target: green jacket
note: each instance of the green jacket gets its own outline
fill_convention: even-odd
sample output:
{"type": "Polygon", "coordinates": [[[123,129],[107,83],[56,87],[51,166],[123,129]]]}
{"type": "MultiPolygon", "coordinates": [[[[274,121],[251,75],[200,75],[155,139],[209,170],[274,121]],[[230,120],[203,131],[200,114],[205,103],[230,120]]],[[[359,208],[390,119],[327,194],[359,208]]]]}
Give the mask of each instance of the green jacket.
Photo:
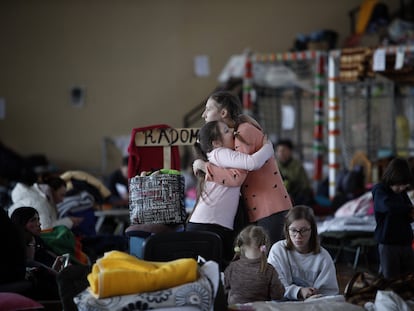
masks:
{"type": "Polygon", "coordinates": [[[308,192],[311,188],[309,178],[301,162],[298,159],[292,158],[290,160],[284,163],[278,162],[279,169],[281,173],[286,187],[289,194],[294,198],[298,196],[304,192],[308,192]]]}

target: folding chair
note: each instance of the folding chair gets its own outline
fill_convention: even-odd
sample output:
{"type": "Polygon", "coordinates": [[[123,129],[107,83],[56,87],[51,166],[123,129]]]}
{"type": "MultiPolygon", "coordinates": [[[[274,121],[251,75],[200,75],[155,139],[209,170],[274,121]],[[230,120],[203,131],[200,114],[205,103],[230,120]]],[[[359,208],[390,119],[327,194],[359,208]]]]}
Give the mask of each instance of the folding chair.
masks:
{"type": "Polygon", "coordinates": [[[143,244],[143,259],[150,261],[169,261],[181,258],[192,258],[197,259],[199,255],[206,260],[214,260],[222,267],[222,242],[220,236],[215,233],[206,231],[183,231],[179,232],[159,233],[151,236],[146,239],[143,244]]]}

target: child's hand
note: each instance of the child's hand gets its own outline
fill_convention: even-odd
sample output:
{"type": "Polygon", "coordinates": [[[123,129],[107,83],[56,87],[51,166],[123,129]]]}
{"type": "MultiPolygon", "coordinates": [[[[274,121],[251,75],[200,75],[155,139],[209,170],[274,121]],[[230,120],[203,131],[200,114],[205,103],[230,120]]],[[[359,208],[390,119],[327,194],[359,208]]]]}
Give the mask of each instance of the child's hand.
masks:
{"type": "Polygon", "coordinates": [[[265,144],[270,144],[272,147],[273,149],[273,144],[271,140],[269,140],[268,135],[264,135],[263,138],[262,143],[263,147],[265,144]]]}
{"type": "Polygon", "coordinates": [[[70,217],[70,218],[73,223],[73,225],[74,227],[79,226],[79,225],[83,220],[85,218],[81,217],[70,217]]]}
{"type": "Polygon", "coordinates": [[[269,139],[267,135],[264,135],[263,137],[262,146],[263,148],[266,144],[269,145],[270,145],[273,150],[273,154],[275,152],[274,149],[274,147],[272,141],[270,140],[269,139]]]}
{"type": "Polygon", "coordinates": [[[318,292],[316,288],[310,287],[302,287],[300,290],[299,295],[302,299],[306,299],[310,297],[311,296],[316,295],[318,292]]]}
{"type": "Polygon", "coordinates": [[[196,159],[193,163],[193,171],[194,175],[197,175],[198,171],[206,172],[205,166],[206,162],[200,159],[196,159]]]}

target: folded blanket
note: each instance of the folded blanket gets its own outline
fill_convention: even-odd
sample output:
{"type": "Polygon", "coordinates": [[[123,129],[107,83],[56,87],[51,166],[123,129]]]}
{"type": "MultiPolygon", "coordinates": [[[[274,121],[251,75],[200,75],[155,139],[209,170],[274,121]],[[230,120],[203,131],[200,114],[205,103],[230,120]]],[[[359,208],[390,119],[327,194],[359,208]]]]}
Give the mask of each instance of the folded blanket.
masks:
{"type": "MultiPolygon", "coordinates": [[[[219,283],[220,275],[219,267],[217,263],[213,261],[209,261],[199,266],[199,278],[195,281],[159,291],[141,293],[117,296],[99,299],[93,296],[89,290],[85,290],[74,297],[74,301],[79,311],[111,311],[140,310],[176,310],[180,311],[185,310],[213,311],[219,283]]],[[[217,308],[224,311],[227,308],[217,308]]]]}
{"type": "Polygon", "coordinates": [[[59,217],[71,216],[69,212],[79,212],[90,209],[94,209],[95,201],[93,195],[86,191],[81,191],[80,193],[68,196],[64,198],[63,202],[57,204],[58,214],[59,212],[59,217]]]}
{"type": "Polygon", "coordinates": [[[155,262],[145,261],[123,252],[117,251],[112,251],[107,253],[101,258],[96,261],[92,268],[92,272],[88,275],[88,279],[90,286],[90,291],[98,298],[102,298],[121,295],[154,291],[168,288],[195,281],[198,276],[198,266],[196,260],[191,258],[179,259],[167,262],[155,262]]]}

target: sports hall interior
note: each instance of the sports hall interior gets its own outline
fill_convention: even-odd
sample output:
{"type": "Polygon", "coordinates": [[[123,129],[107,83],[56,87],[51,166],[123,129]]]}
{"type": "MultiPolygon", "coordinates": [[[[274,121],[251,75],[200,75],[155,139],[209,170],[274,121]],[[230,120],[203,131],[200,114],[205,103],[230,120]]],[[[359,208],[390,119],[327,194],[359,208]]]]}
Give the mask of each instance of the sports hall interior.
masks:
{"type": "MultiPolygon", "coordinates": [[[[1,0],[0,5],[0,111],[0,143],[22,156],[45,160],[51,169],[60,172],[75,170],[84,171],[102,180],[118,167],[127,151],[133,129],[165,123],[172,128],[199,128],[205,122],[201,117],[206,99],[211,92],[224,84],[233,73],[242,79],[246,90],[255,90],[255,110],[248,110],[261,124],[274,142],[280,137],[289,136],[295,144],[295,155],[304,162],[315,191],[325,181],[327,201],[320,202],[317,209],[320,222],[333,216],[334,212],[328,205],[334,200],[336,183],[343,169],[363,166],[365,187],[377,181],[390,156],[398,154],[410,158],[414,151],[413,125],[414,121],[414,37],[395,43],[385,40],[384,32],[394,19],[405,19],[414,24],[413,0],[384,0],[390,18],[389,23],[369,32],[355,33],[362,13],[357,10],[364,1],[297,0],[289,1],[255,0],[212,0],[208,1],[172,0],[143,1],[139,0],[71,0],[53,1],[1,0]],[[394,72],[341,76],[341,53],[371,52],[385,44],[391,48],[384,52],[395,64],[399,47],[405,51],[404,74],[394,72]],[[259,68],[253,75],[270,64],[281,64],[293,78],[285,85],[272,81],[262,84],[253,78],[246,82],[245,67],[247,56],[259,68]],[[332,119],[340,119],[339,115],[332,115],[333,97],[341,102],[341,121],[332,123],[332,119]],[[315,97],[317,87],[323,90],[320,103],[315,97]],[[406,121],[404,129],[399,128],[401,117],[406,121]],[[401,130],[407,136],[400,145],[401,130]],[[283,123],[283,116],[294,123],[283,123]],[[319,121],[323,124],[319,130],[315,124],[319,121]],[[319,108],[320,120],[314,113],[319,108]]],[[[355,272],[361,270],[376,271],[377,265],[371,237],[342,245],[336,236],[326,235],[327,246],[333,241],[332,255],[337,261],[337,273],[341,292],[355,272]]],[[[182,169],[192,166],[187,147],[180,147],[182,169]]],[[[274,78],[278,73],[267,71],[267,79],[274,78]]],[[[121,231],[128,224],[122,216],[121,231]]],[[[50,310],[58,308],[52,302],[50,310]]]]}

